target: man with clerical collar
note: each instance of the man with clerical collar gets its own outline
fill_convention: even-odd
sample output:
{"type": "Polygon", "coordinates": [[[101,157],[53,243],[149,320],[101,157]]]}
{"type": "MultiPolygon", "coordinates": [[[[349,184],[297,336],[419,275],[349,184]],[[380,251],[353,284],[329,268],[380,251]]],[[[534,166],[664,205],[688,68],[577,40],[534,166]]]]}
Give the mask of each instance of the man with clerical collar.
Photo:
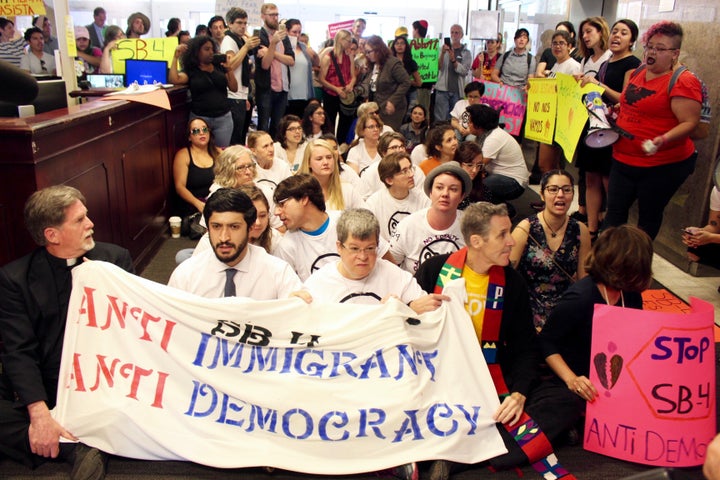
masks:
{"type": "Polygon", "coordinates": [[[129,272],[135,273],[129,251],[115,245],[93,241],[93,222],[88,218],[85,197],[75,188],[61,185],[38,190],[28,199],[24,211],[25,223],[33,239],[41,248],[0,268],[0,329],[4,343],[0,355],[0,454],[33,468],[50,458],[61,458],[73,464],[71,479],[102,479],[105,474],[105,455],[81,443],[59,443],[60,437],[72,441],[79,439],[52,418],[50,411],[55,405],[67,312],[72,286],[71,268],[84,260],[100,260],[113,263],[129,272]]]}
{"type": "Polygon", "coordinates": [[[436,294],[427,294],[420,287],[410,273],[406,272],[387,260],[378,259],[379,225],[377,218],[368,209],[348,209],[342,213],[337,223],[337,238],[336,245],[340,260],[326,264],[314,273],[305,281],[304,289],[308,291],[315,302],[370,304],[375,304],[386,301],[390,297],[396,297],[419,314],[436,310],[444,300],[450,300],[447,296],[436,294]]]}
{"type": "Polygon", "coordinates": [[[300,290],[301,282],[288,263],[267,253],[264,248],[249,243],[249,230],[256,220],[257,212],[251,199],[243,192],[237,189],[220,188],[207,199],[203,212],[207,227],[211,249],[207,249],[183,262],[172,273],[168,285],[204,297],[213,298],[232,296],[240,296],[260,300],[270,300],[288,298],[291,293],[300,290]]]}
{"type": "MultiPolygon", "coordinates": [[[[278,216],[288,231],[282,238],[273,253],[288,262],[303,282],[315,271],[338,258],[336,223],[341,212],[335,211],[327,214],[322,188],[316,178],[309,174],[298,174],[287,178],[278,185],[273,195],[275,206],[274,215],[278,216]]],[[[387,257],[389,247],[387,243],[381,240],[378,249],[378,255],[392,261],[391,257],[387,257]]]]}
{"type": "MultiPolygon", "coordinates": [[[[452,253],[439,255],[426,260],[414,274],[419,284],[427,292],[441,293],[448,282],[460,278],[464,279],[466,292],[465,307],[474,328],[502,404],[493,416],[509,452],[489,461],[494,468],[508,468],[529,461],[538,472],[545,473],[545,468],[559,467],[550,443],[574,424],[577,418],[566,413],[573,411],[569,403],[574,400],[565,393],[567,387],[539,381],[537,368],[539,364],[536,333],[529,304],[528,288],[521,276],[509,266],[509,258],[514,242],[511,234],[512,226],[505,204],[495,205],[485,202],[478,202],[467,207],[460,224],[466,247],[452,253]],[[525,432],[521,448],[515,438],[522,437],[521,432],[525,432]],[[528,448],[528,444],[538,448],[528,448]]],[[[450,463],[440,460],[431,465],[431,479],[446,480],[450,473],[450,463]]],[[[556,478],[574,478],[565,471],[556,471],[556,478]]]]}
{"type": "Polygon", "coordinates": [[[415,212],[405,218],[398,224],[391,242],[390,252],[399,265],[410,273],[414,273],[422,263],[433,256],[458,250],[465,245],[460,229],[460,221],[464,212],[458,210],[459,204],[472,188],[472,181],[466,171],[454,160],[440,165],[429,172],[425,180],[424,187],[425,194],[430,198],[431,206],[415,212]]]}

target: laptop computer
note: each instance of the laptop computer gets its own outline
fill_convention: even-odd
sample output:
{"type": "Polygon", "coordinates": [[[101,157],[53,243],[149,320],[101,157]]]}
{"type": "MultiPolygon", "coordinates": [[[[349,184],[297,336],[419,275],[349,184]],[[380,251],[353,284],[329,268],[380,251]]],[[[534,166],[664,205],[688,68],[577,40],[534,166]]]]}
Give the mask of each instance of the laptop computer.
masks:
{"type": "Polygon", "coordinates": [[[99,88],[106,89],[110,88],[115,89],[122,89],[124,86],[124,74],[88,74],[87,79],[90,83],[91,88],[99,88]]]}
{"type": "Polygon", "coordinates": [[[167,62],[160,60],[144,60],[126,59],[125,85],[129,86],[136,82],[140,85],[152,84],[154,83],[167,84],[167,62]]]}

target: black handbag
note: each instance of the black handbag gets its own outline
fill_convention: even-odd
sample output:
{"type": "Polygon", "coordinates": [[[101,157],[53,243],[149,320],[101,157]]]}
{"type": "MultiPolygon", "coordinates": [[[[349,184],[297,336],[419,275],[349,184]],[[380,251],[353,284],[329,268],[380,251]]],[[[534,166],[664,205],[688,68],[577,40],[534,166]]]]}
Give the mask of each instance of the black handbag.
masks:
{"type": "Polygon", "coordinates": [[[182,218],[181,227],[181,235],[187,237],[192,240],[199,240],[206,231],[205,227],[200,224],[201,215],[200,211],[189,215],[182,218]]]}

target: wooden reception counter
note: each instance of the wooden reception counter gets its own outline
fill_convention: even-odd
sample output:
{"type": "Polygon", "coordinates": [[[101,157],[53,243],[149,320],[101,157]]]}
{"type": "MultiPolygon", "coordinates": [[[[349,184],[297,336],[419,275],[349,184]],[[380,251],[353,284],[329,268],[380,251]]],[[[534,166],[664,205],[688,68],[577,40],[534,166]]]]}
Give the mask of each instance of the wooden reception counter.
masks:
{"type": "Polygon", "coordinates": [[[33,191],[55,184],[66,184],[77,188],[86,196],[90,217],[95,224],[95,240],[117,243],[129,250],[138,267],[147,263],[166,230],[172,195],[172,159],[177,148],[185,144],[185,129],[189,111],[187,88],[177,87],[168,91],[172,110],[166,110],[139,103],[117,100],[110,101],[98,100],[26,118],[0,118],[0,183],[0,220],[2,227],[0,238],[0,266],[36,248],[23,224],[23,205],[33,191]]]}

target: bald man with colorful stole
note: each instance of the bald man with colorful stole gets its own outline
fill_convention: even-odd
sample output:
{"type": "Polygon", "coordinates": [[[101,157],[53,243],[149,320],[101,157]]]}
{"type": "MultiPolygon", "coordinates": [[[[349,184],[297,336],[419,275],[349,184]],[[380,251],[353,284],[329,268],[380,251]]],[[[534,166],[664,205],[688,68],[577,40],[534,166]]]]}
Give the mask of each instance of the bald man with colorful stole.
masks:
{"type": "MultiPolygon", "coordinates": [[[[509,257],[514,241],[511,235],[512,226],[505,204],[495,205],[485,202],[477,202],[466,209],[460,226],[467,247],[452,253],[432,257],[421,264],[415,275],[421,287],[427,292],[441,293],[448,282],[460,278],[464,279],[467,293],[465,308],[473,325],[500,399],[501,404],[494,416],[509,453],[489,460],[493,468],[510,468],[528,462],[545,478],[574,479],[559,463],[549,442],[569,429],[577,419],[565,413],[572,410],[564,403],[569,401],[565,392],[546,382],[540,382],[538,374],[539,359],[536,334],[529,305],[528,288],[521,276],[509,266],[509,257]]],[[[450,462],[439,460],[432,463],[430,479],[435,480],[448,480],[450,473],[450,462]]]]}

